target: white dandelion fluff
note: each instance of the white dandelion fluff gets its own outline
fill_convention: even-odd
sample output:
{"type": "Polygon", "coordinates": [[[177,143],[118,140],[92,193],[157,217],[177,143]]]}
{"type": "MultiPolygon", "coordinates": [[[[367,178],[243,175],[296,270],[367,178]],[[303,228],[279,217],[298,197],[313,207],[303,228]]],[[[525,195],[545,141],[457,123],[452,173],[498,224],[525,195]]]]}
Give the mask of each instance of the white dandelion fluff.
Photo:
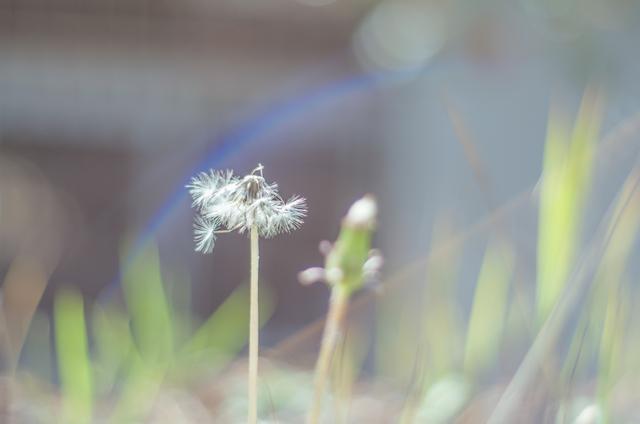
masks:
{"type": "Polygon", "coordinates": [[[237,231],[241,233],[246,231],[250,233],[250,245],[251,251],[250,274],[249,342],[248,379],[248,422],[253,423],[257,422],[257,387],[259,347],[259,304],[258,299],[259,237],[269,238],[281,233],[293,231],[301,226],[306,213],[305,199],[295,196],[286,201],[278,194],[277,184],[265,182],[262,165],[258,165],[250,174],[243,177],[235,177],[231,171],[211,171],[199,174],[193,178],[187,186],[193,200],[192,206],[196,209],[194,228],[195,249],[204,253],[209,253],[213,250],[217,234],[237,231]]]}
{"type": "Polygon", "coordinates": [[[194,226],[194,238],[196,245],[196,251],[211,252],[214,246],[216,238],[216,228],[214,223],[198,215],[195,219],[194,226]]]}
{"type": "Polygon", "coordinates": [[[217,234],[236,231],[242,233],[255,227],[260,237],[268,238],[298,229],[302,224],[307,211],[304,198],[294,196],[285,202],[278,193],[277,183],[268,184],[263,176],[263,166],[259,165],[250,174],[243,177],[235,177],[231,171],[212,171],[195,176],[187,187],[193,199],[192,205],[197,211],[194,227],[196,250],[207,254],[212,251],[217,234]]]}

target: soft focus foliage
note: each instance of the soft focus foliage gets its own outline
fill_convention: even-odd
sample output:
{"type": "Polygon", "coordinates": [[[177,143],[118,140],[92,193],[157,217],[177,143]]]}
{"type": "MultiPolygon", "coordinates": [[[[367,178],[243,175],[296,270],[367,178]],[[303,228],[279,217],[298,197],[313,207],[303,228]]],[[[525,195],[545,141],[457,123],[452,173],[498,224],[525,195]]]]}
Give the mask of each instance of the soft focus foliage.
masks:
{"type": "Polygon", "coordinates": [[[88,343],[85,325],[85,315],[82,297],[75,293],[60,293],[56,299],[55,310],[55,329],[58,364],[63,395],[63,409],[61,422],[76,423],[80,424],[92,422],[92,405],[93,401],[92,372],[88,349],[88,343]]]}
{"type": "MultiPolygon", "coordinates": [[[[545,324],[554,319],[553,310],[569,307],[558,300],[567,294],[569,275],[582,263],[582,225],[600,145],[596,144],[599,118],[597,101],[587,95],[571,135],[568,123],[554,112],[550,118],[542,178],[539,187],[540,202],[537,232],[537,276],[528,280],[520,271],[525,258],[517,243],[506,234],[504,217],[473,232],[457,232],[449,219],[437,222],[428,256],[390,273],[377,297],[374,333],[362,308],[374,298],[370,278],[379,277],[381,253],[370,250],[376,208],[351,208],[335,244],[323,243],[321,249],[326,257],[324,268],[311,268],[300,276],[324,280],[335,292],[346,293],[348,311],[338,325],[327,366],[328,391],[321,414],[325,421],[363,422],[374,416],[407,423],[477,422],[478,417],[488,417],[503,389],[498,381],[511,378],[515,370],[530,366],[521,361],[536,338],[545,338],[545,324]],[[471,285],[464,285],[459,270],[466,246],[480,234],[482,254],[471,285]],[[372,405],[382,399],[389,406],[377,411],[372,405]],[[465,296],[459,296],[463,286],[471,288],[465,296]]],[[[56,291],[52,320],[33,309],[34,300],[24,301],[21,313],[8,309],[4,312],[24,316],[30,330],[12,351],[22,352],[15,375],[25,396],[43,399],[36,411],[29,411],[32,422],[48,422],[43,417],[51,415],[66,423],[113,422],[199,422],[213,420],[236,422],[245,416],[244,368],[237,365],[247,342],[248,290],[242,284],[204,321],[191,315],[189,274],[162,271],[158,249],[151,243],[123,253],[121,291],[86,305],[78,291],[56,291]]],[[[640,171],[633,169],[620,190],[621,194],[602,220],[606,245],[594,266],[593,284],[584,286],[575,322],[563,322],[567,342],[557,343],[541,354],[546,358],[538,383],[543,396],[535,390],[529,394],[531,404],[519,405],[536,417],[550,395],[554,399],[556,420],[582,422],[596,416],[608,423],[634,414],[628,410],[640,373],[640,334],[633,326],[640,300],[630,264],[640,229],[640,195],[638,189],[640,171]]],[[[300,358],[279,353],[277,346],[266,353],[261,365],[259,414],[263,417],[277,417],[285,422],[299,422],[307,414],[312,400],[311,367],[290,367],[300,358]]],[[[262,324],[266,323],[274,311],[274,298],[262,281],[262,324]]],[[[6,283],[16,298],[16,281],[31,278],[18,263],[6,283]]],[[[316,355],[311,343],[300,357],[308,365],[316,355]]],[[[41,284],[30,295],[41,297],[41,284]]]]}
{"type": "Polygon", "coordinates": [[[543,171],[540,187],[540,194],[537,284],[538,318],[540,323],[546,318],[562,292],[566,280],[573,266],[577,250],[581,241],[580,232],[592,171],[594,151],[600,127],[600,106],[597,98],[589,96],[584,99],[582,107],[572,132],[567,122],[558,115],[551,114],[545,149],[543,171]]]}
{"type": "Polygon", "coordinates": [[[640,423],[640,83],[640,0],[373,0],[147,1],[0,0],[0,424],[150,424],[241,423],[257,409],[259,423],[364,424],[595,424],[640,423]]]}
{"type": "Polygon", "coordinates": [[[479,274],[467,331],[464,362],[464,369],[469,375],[473,376],[479,371],[495,365],[491,362],[498,360],[502,346],[502,339],[507,317],[507,310],[509,302],[510,285],[514,268],[514,260],[511,248],[503,242],[496,241],[487,247],[484,259],[479,274]]]}

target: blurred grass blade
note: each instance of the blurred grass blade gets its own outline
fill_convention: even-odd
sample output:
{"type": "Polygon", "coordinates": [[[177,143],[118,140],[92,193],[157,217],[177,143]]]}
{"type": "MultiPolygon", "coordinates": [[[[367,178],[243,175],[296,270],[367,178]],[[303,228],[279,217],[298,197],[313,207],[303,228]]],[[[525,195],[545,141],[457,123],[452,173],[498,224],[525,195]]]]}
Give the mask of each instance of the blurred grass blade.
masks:
{"type": "Polygon", "coordinates": [[[500,346],[507,313],[509,289],[514,269],[514,260],[512,249],[503,241],[493,241],[487,248],[481,269],[478,278],[468,327],[464,361],[464,368],[466,373],[471,376],[475,376],[496,361],[500,346]]]}
{"type": "Polygon", "coordinates": [[[550,119],[545,149],[540,196],[539,221],[537,253],[537,316],[539,325],[543,322],[557,301],[564,288],[564,284],[574,263],[575,257],[580,241],[580,229],[593,166],[593,157],[599,132],[600,114],[600,103],[597,97],[586,94],[572,133],[570,136],[566,120],[552,112],[550,119]]]}
{"type": "Polygon", "coordinates": [[[598,367],[598,392],[599,404],[604,410],[605,416],[609,416],[609,403],[610,393],[617,379],[621,373],[622,351],[626,330],[626,324],[629,304],[627,296],[629,292],[623,284],[618,291],[614,288],[610,291],[607,304],[600,348],[600,352],[598,367]]]}
{"type": "Polygon", "coordinates": [[[609,207],[600,222],[593,237],[572,272],[566,284],[561,297],[539,332],[511,381],[503,393],[488,422],[492,424],[512,422],[526,394],[536,380],[543,365],[548,362],[552,350],[573,315],[584,299],[586,294],[592,290],[596,271],[609,246],[612,236],[620,221],[620,217],[631,200],[640,189],[640,157],[638,157],[634,168],[630,171],[625,184],[630,190],[620,189],[613,204],[609,207]]]}
{"type": "MultiPolygon", "coordinates": [[[[125,377],[119,398],[111,415],[110,422],[138,422],[146,417],[162,381],[173,364],[175,357],[175,337],[172,311],[162,279],[157,247],[153,244],[149,243],[137,252],[129,262],[122,260],[123,267],[122,285],[131,325],[133,345],[126,360],[125,377]]],[[[121,336],[127,337],[126,333],[121,336]]]]}
{"type": "Polygon", "coordinates": [[[634,244],[638,237],[640,228],[640,194],[633,192],[633,188],[628,180],[623,187],[623,198],[630,198],[627,203],[618,202],[616,206],[616,212],[620,217],[616,227],[614,228],[612,223],[609,229],[611,236],[610,246],[605,253],[596,278],[604,283],[621,281],[630,255],[634,244]]]}
{"type": "MultiPolygon", "coordinates": [[[[378,329],[375,340],[376,346],[376,366],[378,372],[403,387],[410,387],[403,417],[404,422],[410,421],[423,397],[426,389],[431,382],[449,373],[458,364],[463,339],[460,335],[460,323],[455,298],[455,293],[460,257],[460,248],[450,248],[439,252],[438,257],[432,256],[426,265],[426,275],[419,275],[424,267],[417,268],[403,277],[406,281],[398,280],[394,289],[384,293],[379,299],[376,313],[378,329]],[[412,284],[407,281],[417,281],[419,284],[412,284]]],[[[442,215],[435,221],[430,250],[434,253],[454,236],[454,227],[448,215],[442,215]]]]}
{"type": "Polygon", "coordinates": [[[169,297],[173,322],[174,345],[177,346],[175,350],[179,350],[191,336],[195,328],[194,316],[192,314],[192,282],[189,273],[185,270],[179,268],[176,270],[175,268],[167,272],[163,279],[169,297]]]}
{"type": "Polygon", "coordinates": [[[63,292],[56,295],[54,308],[55,322],[55,336],[57,352],[59,374],[62,390],[63,411],[61,422],[65,424],[83,424],[92,422],[92,403],[93,397],[91,371],[85,322],[83,299],[77,292],[63,292]]]}
{"type": "MultiPolygon", "coordinates": [[[[179,358],[181,362],[186,362],[190,366],[186,368],[195,373],[204,365],[214,372],[224,366],[241,351],[248,341],[248,331],[249,291],[247,285],[242,285],[235,290],[214,312],[200,327],[180,352],[179,358]]],[[[268,321],[274,310],[275,300],[272,293],[264,282],[261,282],[260,309],[260,320],[262,325],[268,321]]]]}
{"type": "Polygon", "coordinates": [[[166,374],[166,370],[162,367],[147,362],[136,350],[131,350],[124,373],[126,377],[121,390],[120,395],[116,403],[110,412],[111,414],[107,422],[115,424],[126,423],[136,423],[145,422],[152,408],[154,400],[158,393],[163,380],[166,374]]]}
{"type": "Polygon", "coordinates": [[[605,253],[596,275],[595,300],[592,305],[591,312],[592,319],[597,319],[600,325],[595,325],[589,337],[592,342],[599,340],[599,357],[598,390],[601,404],[606,413],[609,392],[614,382],[619,366],[621,345],[624,338],[624,323],[628,309],[627,295],[630,295],[630,290],[625,285],[625,272],[634,244],[638,237],[640,230],[640,193],[632,193],[632,187],[627,183],[623,188],[626,196],[632,196],[627,204],[617,204],[617,211],[620,215],[618,226],[610,229],[611,233],[610,247],[605,253]]]}
{"type": "MultiPolygon", "coordinates": [[[[636,325],[629,325],[628,331],[623,352],[624,358],[624,369],[627,371],[625,377],[628,382],[630,390],[636,393],[640,393],[640,326],[636,325]]],[[[640,312],[640,298],[637,293],[630,299],[629,312],[629,318],[630,322],[637,322],[640,312]]]]}
{"type": "Polygon", "coordinates": [[[376,327],[377,333],[375,339],[376,345],[375,362],[378,376],[389,380],[398,386],[405,386],[411,382],[415,352],[415,347],[409,345],[409,340],[416,341],[416,327],[411,325],[416,322],[417,317],[410,312],[417,311],[413,304],[407,307],[409,295],[406,289],[407,283],[402,280],[399,285],[406,286],[388,293],[376,299],[376,327]]]}
{"type": "Polygon", "coordinates": [[[545,149],[542,179],[540,191],[539,222],[537,252],[537,306],[538,320],[542,321],[553,305],[554,301],[561,289],[561,282],[569,272],[570,264],[569,258],[572,254],[574,244],[572,226],[573,220],[568,199],[564,194],[566,167],[565,163],[568,152],[567,144],[568,134],[565,122],[558,122],[562,119],[551,113],[545,149]]]}
{"type": "MultiPolygon", "coordinates": [[[[618,298],[618,292],[624,289],[622,285],[625,279],[625,270],[640,230],[640,193],[632,193],[633,188],[629,179],[622,188],[622,197],[616,206],[615,214],[619,216],[615,230],[611,222],[609,229],[611,236],[608,249],[604,253],[602,260],[596,273],[594,287],[579,322],[579,329],[575,332],[563,370],[564,379],[573,379],[572,373],[588,372],[589,366],[607,349],[602,344],[607,337],[602,332],[611,334],[611,330],[606,330],[605,323],[612,326],[610,317],[612,296],[618,298]]],[[[601,371],[607,369],[600,367],[601,371]]],[[[608,340],[606,345],[612,341],[608,340]]]]}
{"type": "MultiPolygon", "coordinates": [[[[424,307],[420,317],[423,327],[423,343],[424,353],[429,357],[422,359],[429,362],[429,368],[432,372],[431,378],[437,379],[450,373],[459,363],[460,357],[451,352],[461,352],[464,339],[462,332],[463,325],[459,316],[459,310],[456,299],[456,283],[458,278],[461,249],[451,249],[444,255],[436,260],[429,260],[423,300],[424,307]]],[[[442,217],[435,222],[431,251],[435,251],[438,247],[450,239],[455,234],[453,224],[448,217],[442,217]]],[[[410,348],[413,355],[415,352],[415,341],[410,348]]]]}
{"type": "Polygon", "coordinates": [[[166,294],[161,275],[158,252],[155,245],[149,244],[137,254],[125,269],[122,281],[125,299],[131,319],[134,336],[136,344],[143,359],[159,366],[167,366],[172,359],[174,348],[174,331],[172,313],[166,294]]]}
{"type": "Polygon", "coordinates": [[[603,409],[606,419],[610,419],[610,393],[617,380],[621,375],[626,328],[629,312],[629,303],[630,289],[625,283],[625,270],[640,230],[640,194],[633,191],[633,186],[628,182],[623,186],[623,191],[630,200],[625,204],[619,202],[616,206],[616,211],[620,217],[617,227],[610,226],[611,237],[610,246],[605,253],[596,275],[595,301],[591,309],[591,316],[600,323],[590,335],[592,342],[599,339],[598,354],[598,396],[599,404],[603,409]]]}
{"type": "Polygon", "coordinates": [[[125,313],[112,306],[100,306],[96,305],[93,310],[92,321],[93,337],[95,353],[93,373],[96,391],[104,395],[108,394],[116,385],[118,376],[120,376],[130,355],[134,348],[134,344],[131,333],[129,319],[125,313]]]}

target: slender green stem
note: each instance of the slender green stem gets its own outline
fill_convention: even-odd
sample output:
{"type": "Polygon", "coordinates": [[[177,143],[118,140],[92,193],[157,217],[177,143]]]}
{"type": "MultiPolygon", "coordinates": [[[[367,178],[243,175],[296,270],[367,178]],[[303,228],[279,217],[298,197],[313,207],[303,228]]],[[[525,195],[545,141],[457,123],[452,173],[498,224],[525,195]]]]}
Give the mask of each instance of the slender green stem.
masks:
{"type": "Polygon", "coordinates": [[[253,226],[250,231],[251,247],[250,297],[249,343],[248,385],[248,420],[249,424],[253,424],[257,423],[257,395],[258,373],[259,330],[259,314],[258,291],[259,251],[259,237],[257,227],[253,226]]]}
{"type": "Polygon", "coordinates": [[[332,357],[339,339],[344,318],[348,309],[349,295],[348,291],[336,284],[332,290],[329,308],[318,359],[316,363],[314,382],[314,392],[313,403],[309,412],[308,421],[309,424],[317,424],[320,418],[322,407],[322,402],[327,382],[329,376],[332,357]]]}

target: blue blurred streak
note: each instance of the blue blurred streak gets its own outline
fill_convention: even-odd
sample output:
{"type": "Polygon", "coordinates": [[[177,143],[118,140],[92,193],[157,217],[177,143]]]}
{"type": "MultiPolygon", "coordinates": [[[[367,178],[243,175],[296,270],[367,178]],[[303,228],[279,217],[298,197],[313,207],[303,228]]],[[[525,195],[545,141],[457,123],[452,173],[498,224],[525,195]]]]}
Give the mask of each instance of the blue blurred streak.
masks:
{"type": "Polygon", "coordinates": [[[190,169],[151,218],[146,226],[136,238],[123,263],[120,272],[111,283],[107,291],[116,287],[120,283],[122,274],[177,208],[181,201],[188,196],[185,186],[193,175],[198,172],[218,167],[230,156],[243,148],[249,143],[258,139],[269,131],[308,114],[332,101],[336,101],[348,95],[359,93],[384,83],[392,83],[415,78],[425,71],[425,67],[366,74],[360,74],[329,83],[305,92],[300,95],[267,105],[263,110],[230,130],[220,135],[207,151],[203,159],[190,169]]]}

